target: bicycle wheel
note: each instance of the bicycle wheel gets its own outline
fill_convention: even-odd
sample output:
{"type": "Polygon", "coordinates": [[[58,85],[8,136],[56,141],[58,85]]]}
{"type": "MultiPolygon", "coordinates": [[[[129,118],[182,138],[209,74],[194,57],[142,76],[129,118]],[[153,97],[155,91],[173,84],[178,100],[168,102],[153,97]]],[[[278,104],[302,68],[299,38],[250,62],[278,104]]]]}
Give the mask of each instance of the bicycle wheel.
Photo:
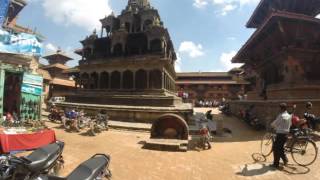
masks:
{"type": "Polygon", "coordinates": [[[274,135],[271,133],[266,133],[263,137],[261,141],[261,153],[264,157],[268,157],[273,151],[273,148],[272,150],[274,139],[274,135]]]}
{"type": "Polygon", "coordinates": [[[303,138],[304,139],[296,139],[293,143],[291,149],[291,154],[294,161],[296,163],[299,165],[304,166],[308,166],[314,163],[317,157],[318,153],[318,149],[315,143],[311,140],[303,138]]]}

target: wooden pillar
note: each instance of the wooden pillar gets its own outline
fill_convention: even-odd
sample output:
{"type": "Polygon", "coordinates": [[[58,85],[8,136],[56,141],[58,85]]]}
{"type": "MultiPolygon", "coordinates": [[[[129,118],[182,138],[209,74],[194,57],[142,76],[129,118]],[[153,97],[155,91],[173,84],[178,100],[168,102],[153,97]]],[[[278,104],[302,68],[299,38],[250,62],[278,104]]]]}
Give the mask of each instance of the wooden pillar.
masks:
{"type": "Polygon", "coordinates": [[[165,74],[163,70],[162,75],[162,83],[161,88],[164,89],[165,89],[165,74]]]}

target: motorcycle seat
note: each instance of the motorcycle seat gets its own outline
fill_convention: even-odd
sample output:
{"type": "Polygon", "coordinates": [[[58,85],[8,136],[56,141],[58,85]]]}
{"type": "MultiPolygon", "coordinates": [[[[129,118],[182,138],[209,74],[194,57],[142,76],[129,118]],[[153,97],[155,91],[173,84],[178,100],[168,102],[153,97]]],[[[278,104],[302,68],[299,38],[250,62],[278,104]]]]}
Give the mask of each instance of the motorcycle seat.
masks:
{"type": "Polygon", "coordinates": [[[103,156],[96,156],[84,162],[77,167],[72,173],[68,175],[66,179],[71,180],[93,180],[107,167],[109,159],[103,156]]]}
{"type": "Polygon", "coordinates": [[[58,144],[54,143],[55,144],[51,144],[38,149],[34,151],[29,155],[24,158],[30,161],[30,163],[26,165],[29,170],[35,172],[40,171],[43,169],[47,168],[49,162],[54,160],[59,153],[60,151],[60,147],[58,144]]]}

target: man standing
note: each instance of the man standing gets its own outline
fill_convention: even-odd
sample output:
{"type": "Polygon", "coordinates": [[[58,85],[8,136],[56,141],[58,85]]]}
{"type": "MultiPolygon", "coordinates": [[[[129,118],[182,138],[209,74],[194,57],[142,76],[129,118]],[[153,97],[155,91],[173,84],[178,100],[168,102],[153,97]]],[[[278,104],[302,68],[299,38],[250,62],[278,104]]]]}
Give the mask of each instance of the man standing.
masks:
{"type": "Polygon", "coordinates": [[[287,104],[285,103],[281,103],[280,106],[280,113],[276,119],[271,125],[276,131],[276,139],[273,145],[273,149],[274,161],[272,167],[277,168],[278,170],[279,166],[280,158],[283,161],[284,165],[287,165],[288,161],[284,151],[284,146],[287,140],[287,136],[289,133],[291,125],[291,121],[292,117],[287,111],[287,104]]]}
{"type": "Polygon", "coordinates": [[[308,102],[306,105],[306,109],[307,109],[305,113],[304,114],[304,118],[307,120],[309,128],[314,129],[312,130],[316,130],[318,124],[320,124],[320,119],[318,118],[313,114],[312,114],[311,110],[312,112],[312,108],[313,106],[311,102],[308,102]]]}

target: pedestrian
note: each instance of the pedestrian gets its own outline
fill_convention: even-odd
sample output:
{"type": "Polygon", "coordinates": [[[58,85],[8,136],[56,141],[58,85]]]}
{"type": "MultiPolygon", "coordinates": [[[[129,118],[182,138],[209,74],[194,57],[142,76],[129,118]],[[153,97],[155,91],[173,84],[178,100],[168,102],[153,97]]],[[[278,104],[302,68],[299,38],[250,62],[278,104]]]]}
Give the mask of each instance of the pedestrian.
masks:
{"type": "Polygon", "coordinates": [[[211,120],[213,120],[213,115],[211,114],[212,112],[212,110],[208,110],[210,111],[207,111],[205,115],[206,115],[206,119],[211,120]]]}
{"type": "Polygon", "coordinates": [[[281,158],[285,166],[288,162],[288,159],[285,154],[284,147],[285,144],[287,140],[287,135],[289,134],[292,120],[291,121],[292,117],[287,111],[287,104],[285,103],[281,103],[280,106],[280,113],[277,117],[276,120],[270,125],[275,129],[276,133],[276,137],[275,141],[273,145],[273,149],[274,161],[272,165],[273,168],[279,169],[279,164],[281,158]]]}
{"type": "Polygon", "coordinates": [[[304,114],[304,118],[307,120],[309,128],[314,129],[312,130],[316,130],[317,129],[317,125],[320,124],[320,118],[317,118],[314,114],[313,115],[311,111],[312,111],[313,104],[310,102],[309,101],[306,105],[306,112],[304,114]]]}
{"type": "Polygon", "coordinates": [[[203,149],[204,151],[206,148],[206,144],[208,147],[208,149],[211,149],[210,138],[211,136],[208,128],[206,127],[208,126],[202,125],[204,126],[200,129],[201,141],[203,149]]]}

